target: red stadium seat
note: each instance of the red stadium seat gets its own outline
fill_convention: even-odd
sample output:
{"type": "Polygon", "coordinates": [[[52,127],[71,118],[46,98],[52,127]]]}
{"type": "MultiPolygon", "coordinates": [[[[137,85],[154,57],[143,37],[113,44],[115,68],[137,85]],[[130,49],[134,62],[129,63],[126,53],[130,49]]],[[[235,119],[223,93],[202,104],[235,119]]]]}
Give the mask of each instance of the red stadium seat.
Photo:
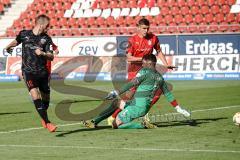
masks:
{"type": "Polygon", "coordinates": [[[208,6],[206,5],[200,7],[202,15],[203,13],[204,15],[209,13],[210,11],[208,6]]]}
{"type": "Polygon", "coordinates": [[[220,6],[221,5],[227,4],[226,0],[217,0],[217,2],[220,6]]]}
{"type": "Polygon", "coordinates": [[[231,6],[236,3],[236,0],[227,0],[226,4],[230,5],[231,6]]]}
{"type": "Polygon", "coordinates": [[[226,32],[229,31],[229,25],[226,23],[223,24],[223,23],[219,26],[218,30],[222,32],[226,32]]]}
{"type": "Polygon", "coordinates": [[[170,33],[178,33],[179,31],[176,24],[175,23],[171,23],[167,28],[167,32],[170,33]]]}
{"type": "Polygon", "coordinates": [[[217,22],[219,24],[224,22],[224,14],[220,13],[219,12],[216,16],[215,14],[214,21],[217,22]]]}
{"type": "Polygon", "coordinates": [[[230,30],[233,32],[240,32],[240,26],[238,25],[233,25],[235,26],[230,26],[230,30]]]}
{"type": "Polygon", "coordinates": [[[183,16],[189,14],[189,7],[187,6],[183,6],[180,11],[181,11],[181,13],[183,16]]]}
{"type": "Polygon", "coordinates": [[[225,15],[226,19],[226,21],[230,24],[236,22],[235,17],[236,16],[232,13],[228,13],[230,14],[225,15]]]}
{"type": "Polygon", "coordinates": [[[207,30],[210,32],[217,32],[218,30],[218,24],[213,22],[212,24],[211,22],[211,26],[210,24],[207,30]]]}
{"type": "Polygon", "coordinates": [[[195,0],[186,0],[186,6],[187,4],[190,8],[192,8],[190,7],[195,5],[195,0]]]}
{"type": "Polygon", "coordinates": [[[185,23],[188,24],[192,23],[193,21],[193,16],[191,14],[187,14],[186,16],[185,14],[185,23]]]}
{"type": "Polygon", "coordinates": [[[165,23],[168,25],[173,22],[173,16],[171,15],[166,15],[164,19],[165,23]]]}
{"type": "Polygon", "coordinates": [[[240,22],[240,14],[237,14],[236,16],[236,20],[239,25],[240,22]]]}
{"type": "Polygon", "coordinates": [[[171,7],[171,12],[173,15],[180,14],[180,10],[179,7],[175,6],[171,7]]]}
{"type": "Polygon", "coordinates": [[[206,4],[206,0],[197,0],[196,3],[197,5],[201,7],[202,6],[206,4]]]}
{"type": "Polygon", "coordinates": [[[226,14],[230,13],[230,6],[228,5],[223,5],[221,9],[222,13],[226,14]]]}
{"type": "Polygon", "coordinates": [[[209,26],[205,25],[200,25],[199,28],[199,32],[203,33],[207,31],[207,27],[209,26]]]}
{"type": "Polygon", "coordinates": [[[175,14],[174,20],[176,24],[181,24],[184,20],[183,16],[180,14],[176,15],[175,14]]]}
{"type": "Polygon", "coordinates": [[[173,6],[177,6],[177,2],[176,4],[175,0],[167,0],[167,6],[171,7],[172,9],[173,6]]]}
{"type": "Polygon", "coordinates": [[[166,7],[162,7],[160,11],[162,15],[168,15],[170,13],[169,8],[170,7],[164,6],[166,7]]]}
{"type": "Polygon", "coordinates": [[[207,3],[209,7],[213,6],[216,2],[217,4],[216,0],[207,0],[207,3]]]}
{"type": "Polygon", "coordinates": [[[192,6],[190,10],[190,13],[193,15],[197,15],[198,14],[200,9],[199,8],[199,7],[195,5],[196,6],[192,6]]]}
{"type": "MultiPolygon", "coordinates": [[[[128,4],[121,4],[119,5],[123,8],[128,8],[130,5],[132,8],[137,8],[137,4],[136,0],[130,0],[129,3],[129,6],[128,5],[128,4]]],[[[124,3],[124,1],[119,2],[122,3],[124,3]]]]}
{"type": "Polygon", "coordinates": [[[157,3],[157,7],[158,5],[161,9],[163,6],[167,6],[167,2],[166,4],[165,0],[158,0],[157,3]]]}
{"type": "Polygon", "coordinates": [[[214,14],[218,14],[220,11],[220,9],[218,5],[213,5],[211,8],[211,13],[214,14]]]}
{"type": "Polygon", "coordinates": [[[203,14],[197,14],[195,17],[195,22],[198,24],[203,24],[204,18],[202,15],[203,14]]]}
{"type": "Polygon", "coordinates": [[[209,24],[212,23],[213,23],[213,15],[209,13],[210,14],[205,15],[205,22],[209,24]]]}
{"type": "Polygon", "coordinates": [[[186,5],[186,4],[185,0],[177,0],[177,3],[180,8],[186,5]]]}

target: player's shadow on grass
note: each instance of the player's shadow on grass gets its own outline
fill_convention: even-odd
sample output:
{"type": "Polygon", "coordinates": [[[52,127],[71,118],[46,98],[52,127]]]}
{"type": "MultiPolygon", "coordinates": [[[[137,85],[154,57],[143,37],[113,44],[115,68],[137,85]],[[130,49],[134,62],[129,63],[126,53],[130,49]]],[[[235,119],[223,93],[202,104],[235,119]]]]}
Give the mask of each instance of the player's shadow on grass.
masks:
{"type": "Polygon", "coordinates": [[[2,115],[10,115],[23,114],[30,113],[32,112],[28,112],[22,111],[24,112],[8,112],[0,113],[0,117],[2,115]]]}
{"type": "Polygon", "coordinates": [[[155,124],[159,127],[163,127],[178,126],[186,126],[184,125],[193,126],[199,126],[201,124],[209,123],[221,120],[228,119],[227,117],[221,117],[217,118],[212,118],[198,119],[186,120],[178,121],[162,122],[156,122],[155,124]]]}
{"type": "Polygon", "coordinates": [[[69,100],[66,102],[59,102],[62,104],[70,104],[75,103],[88,102],[94,102],[103,101],[98,99],[94,99],[92,100],[69,100]]]}
{"type": "Polygon", "coordinates": [[[69,131],[56,131],[58,132],[62,132],[64,133],[57,134],[56,137],[63,137],[67,135],[81,132],[89,131],[93,131],[106,129],[113,128],[110,126],[100,126],[97,128],[83,128],[75,130],[69,131]]]}

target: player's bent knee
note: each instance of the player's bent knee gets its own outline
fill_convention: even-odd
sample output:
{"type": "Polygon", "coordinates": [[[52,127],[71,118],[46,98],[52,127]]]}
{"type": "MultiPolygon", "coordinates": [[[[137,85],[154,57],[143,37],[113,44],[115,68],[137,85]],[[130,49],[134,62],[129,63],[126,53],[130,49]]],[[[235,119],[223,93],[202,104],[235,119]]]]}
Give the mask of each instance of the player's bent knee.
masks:
{"type": "Polygon", "coordinates": [[[34,88],[30,90],[30,94],[33,100],[41,99],[41,96],[38,90],[38,88],[34,88]]]}

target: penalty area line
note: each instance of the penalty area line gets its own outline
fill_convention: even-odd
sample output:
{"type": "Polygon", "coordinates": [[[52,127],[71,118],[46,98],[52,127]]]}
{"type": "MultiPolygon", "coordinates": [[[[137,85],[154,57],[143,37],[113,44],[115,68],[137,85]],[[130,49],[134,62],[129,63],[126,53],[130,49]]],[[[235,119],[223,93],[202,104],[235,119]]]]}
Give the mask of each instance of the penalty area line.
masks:
{"type": "MultiPolygon", "coordinates": [[[[240,105],[235,105],[233,106],[228,106],[222,107],[212,108],[199,110],[195,110],[191,111],[192,113],[197,112],[211,111],[218,110],[227,109],[236,108],[240,107],[240,105]]],[[[9,131],[4,131],[0,132],[0,134],[6,134],[10,133],[23,132],[37,130],[43,129],[43,127],[36,127],[34,128],[28,128],[15,130],[9,131]]],[[[83,124],[80,122],[76,123],[64,124],[56,125],[59,127],[71,126],[83,124]]],[[[176,113],[174,114],[178,114],[180,113],[176,113]]]]}

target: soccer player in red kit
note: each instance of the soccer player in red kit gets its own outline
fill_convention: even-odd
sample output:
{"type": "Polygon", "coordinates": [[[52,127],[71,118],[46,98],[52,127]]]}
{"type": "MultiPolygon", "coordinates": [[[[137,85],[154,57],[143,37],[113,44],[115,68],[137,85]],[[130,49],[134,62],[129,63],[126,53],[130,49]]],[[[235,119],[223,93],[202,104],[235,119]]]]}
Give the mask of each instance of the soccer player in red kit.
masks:
{"type": "MultiPolygon", "coordinates": [[[[176,68],[173,66],[169,65],[160,47],[160,44],[157,36],[149,32],[150,24],[150,23],[147,19],[143,18],[144,19],[139,20],[137,25],[138,27],[138,33],[129,38],[128,42],[129,40],[127,51],[128,71],[128,80],[130,80],[134,78],[139,70],[142,68],[142,57],[145,55],[152,54],[154,49],[155,49],[157,57],[161,60],[163,64],[166,68],[171,69],[176,68]]],[[[160,89],[156,94],[152,101],[151,106],[156,103],[162,93],[160,89]]],[[[112,120],[116,118],[117,114],[122,110],[118,109],[117,109],[114,113],[108,120],[108,124],[110,124],[112,120]]],[[[133,88],[131,91],[126,94],[127,99],[131,99],[135,91],[133,88]]],[[[175,107],[178,112],[182,111],[182,109],[178,107],[178,103],[175,101],[171,104],[175,107]]],[[[122,104],[124,104],[123,101],[122,104]]]]}

